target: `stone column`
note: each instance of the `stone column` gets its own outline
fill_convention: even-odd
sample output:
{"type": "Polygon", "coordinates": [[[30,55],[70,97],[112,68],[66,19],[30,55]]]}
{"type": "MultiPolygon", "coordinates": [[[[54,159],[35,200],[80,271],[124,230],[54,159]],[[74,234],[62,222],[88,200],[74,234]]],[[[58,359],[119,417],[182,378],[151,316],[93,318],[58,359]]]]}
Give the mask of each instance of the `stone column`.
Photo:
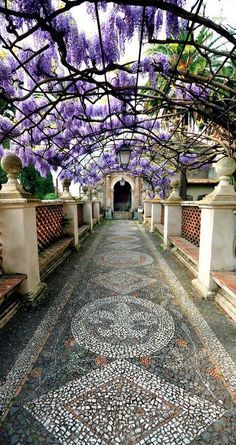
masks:
{"type": "Polygon", "coordinates": [[[147,189],[146,196],[143,203],[144,203],[144,218],[143,223],[146,224],[148,216],[149,217],[151,217],[151,200],[149,196],[150,196],[151,191],[147,189]]]}
{"type": "Polygon", "coordinates": [[[201,227],[200,236],[199,259],[199,267],[197,279],[193,280],[193,284],[201,293],[206,298],[213,298],[217,287],[211,275],[211,271],[231,271],[236,269],[236,259],[233,247],[236,227],[234,211],[236,208],[236,193],[233,186],[230,183],[230,176],[234,173],[236,166],[235,160],[231,158],[223,158],[216,164],[216,168],[220,181],[213,192],[206,196],[203,200],[199,202],[199,208],[201,208],[201,227]]]}
{"type": "Polygon", "coordinates": [[[63,212],[66,224],[65,225],[64,230],[64,234],[66,235],[73,236],[74,238],[74,246],[78,245],[79,240],[78,235],[78,219],[77,206],[77,202],[72,196],[69,189],[71,182],[69,179],[66,179],[62,180],[63,189],[63,193],[61,197],[60,198],[63,202],[63,212]]]}
{"type": "Polygon", "coordinates": [[[94,206],[94,218],[97,218],[99,224],[100,222],[100,203],[97,198],[97,191],[95,190],[94,189],[92,201],[92,205],[94,206]]]}
{"type": "Polygon", "coordinates": [[[161,224],[161,210],[162,206],[161,205],[161,201],[162,201],[159,195],[160,187],[156,187],[155,190],[155,196],[153,200],[151,202],[151,226],[150,231],[153,232],[154,230],[154,225],[157,224],[161,224]]]}
{"type": "Polygon", "coordinates": [[[36,225],[36,212],[35,208],[38,201],[32,198],[31,195],[25,192],[17,180],[17,178],[22,167],[21,160],[14,154],[9,152],[1,159],[1,164],[3,168],[8,174],[8,183],[4,184],[0,193],[0,222],[2,242],[3,266],[5,274],[13,274],[17,273],[26,274],[27,278],[22,284],[20,288],[20,292],[23,296],[24,301],[28,304],[34,306],[45,290],[46,285],[40,281],[40,277],[36,225]]]}
{"type": "Polygon", "coordinates": [[[134,209],[136,209],[141,205],[140,196],[140,179],[138,175],[136,175],[134,179],[134,209]]]}
{"type": "Polygon", "coordinates": [[[111,206],[111,201],[110,197],[111,191],[111,175],[106,175],[106,179],[105,194],[105,198],[106,200],[105,205],[106,209],[111,206]]]}
{"type": "Polygon", "coordinates": [[[178,193],[179,179],[173,178],[171,182],[172,189],[173,189],[171,194],[167,200],[163,203],[165,207],[164,230],[163,239],[163,244],[165,248],[169,248],[170,244],[168,237],[172,235],[179,236],[181,235],[182,217],[181,198],[178,193]]]}
{"type": "Polygon", "coordinates": [[[90,232],[93,232],[93,222],[92,207],[92,203],[89,199],[88,195],[87,194],[88,190],[88,186],[84,186],[82,187],[83,193],[82,201],[83,203],[83,214],[84,224],[86,224],[90,226],[90,232]]]}

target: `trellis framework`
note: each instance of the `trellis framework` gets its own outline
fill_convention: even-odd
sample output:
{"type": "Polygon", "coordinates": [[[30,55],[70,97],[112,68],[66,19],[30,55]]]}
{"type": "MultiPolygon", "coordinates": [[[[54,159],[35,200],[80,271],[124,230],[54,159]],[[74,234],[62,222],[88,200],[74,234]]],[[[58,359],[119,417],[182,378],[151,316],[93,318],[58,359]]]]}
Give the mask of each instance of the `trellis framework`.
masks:
{"type": "Polygon", "coordinates": [[[165,181],[165,177],[186,165],[196,168],[214,159],[218,153],[235,156],[235,85],[236,41],[233,30],[216,23],[204,16],[202,8],[203,0],[197,0],[190,9],[182,0],[115,1],[85,2],[77,0],[59,2],[18,0],[13,2],[6,1],[0,6],[1,20],[1,35],[0,84],[2,91],[0,133],[1,142],[11,139],[11,145],[19,154],[25,164],[33,162],[42,173],[47,173],[49,169],[62,168],[61,176],[71,177],[82,182],[96,184],[106,172],[118,170],[116,150],[124,140],[129,140],[132,148],[132,155],[129,168],[133,174],[141,174],[148,178],[154,186],[165,181]],[[86,2],[88,14],[94,19],[94,34],[89,36],[81,30],[76,16],[86,2]],[[212,31],[216,43],[211,46],[198,41],[199,32],[204,26],[212,31]],[[186,62],[186,54],[192,56],[193,51],[205,67],[195,73],[191,69],[191,58],[186,62]],[[131,61],[124,57],[127,46],[138,39],[137,52],[131,61]],[[189,115],[200,121],[203,129],[185,124],[189,115]],[[168,50],[177,45],[175,57],[168,55],[168,50]],[[160,31],[165,25],[166,37],[160,39],[160,31]],[[166,51],[158,52],[158,45],[164,45],[166,51]],[[148,42],[150,52],[144,50],[148,42]]]}

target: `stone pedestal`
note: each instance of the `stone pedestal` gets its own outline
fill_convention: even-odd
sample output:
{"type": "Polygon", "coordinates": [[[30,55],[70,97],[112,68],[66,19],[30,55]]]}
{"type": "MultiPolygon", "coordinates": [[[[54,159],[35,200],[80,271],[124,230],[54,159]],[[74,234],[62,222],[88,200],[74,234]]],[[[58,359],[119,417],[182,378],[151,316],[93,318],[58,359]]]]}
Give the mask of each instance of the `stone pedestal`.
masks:
{"type": "Polygon", "coordinates": [[[165,210],[164,226],[163,241],[164,247],[167,248],[171,245],[168,239],[169,236],[173,235],[177,236],[181,236],[182,216],[182,210],[180,202],[179,203],[173,202],[164,202],[165,210]]]}
{"type": "Polygon", "coordinates": [[[90,232],[93,232],[93,224],[92,207],[92,202],[90,201],[84,201],[83,204],[83,214],[84,224],[86,224],[90,226],[90,232]]]}
{"type": "Polygon", "coordinates": [[[35,207],[39,200],[32,199],[30,194],[24,191],[17,178],[22,167],[21,160],[13,153],[9,152],[1,159],[1,164],[3,168],[8,174],[8,182],[2,188],[0,195],[0,222],[1,232],[2,254],[3,259],[2,264],[3,269],[6,274],[13,274],[17,273],[26,274],[28,278],[21,284],[20,291],[26,304],[34,306],[46,288],[46,284],[42,283],[40,279],[38,249],[36,223],[36,211],[35,207]]]}
{"type": "Polygon", "coordinates": [[[203,200],[198,203],[201,210],[201,226],[200,237],[199,260],[199,267],[197,279],[193,280],[193,284],[201,293],[206,298],[210,298],[214,297],[217,286],[211,275],[211,271],[233,271],[236,267],[236,259],[233,247],[236,227],[234,211],[236,208],[236,194],[232,185],[229,184],[230,176],[234,171],[236,165],[235,161],[229,158],[225,158],[216,163],[216,171],[218,171],[220,178],[220,183],[211,194],[207,195],[203,200]]]}
{"type": "Polygon", "coordinates": [[[97,218],[99,223],[100,221],[100,203],[96,200],[97,201],[93,201],[92,203],[94,210],[94,218],[97,218]]]}
{"type": "Polygon", "coordinates": [[[40,281],[39,263],[37,242],[36,219],[35,202],[31,202],[26,200],[9,200],[5,199],[0,201],[0,222],[3,257],[3,269],[6,274],[22,273],[27,275],[27,279],[21,284],[20,292],[23,296],[24,301],[29,304],[34,306],[46,287],[46,285],[40,281]]]}
{"type": "Polygon", "coordinates": [[[161,203],[161,199],[159,198],[154,198],[151,202],[151,232],[155,231],[154,230],[154,225],[157,224],[161,224],[161,210],[162,208],[161,203]]]}
{"type": "Polygon", "coordinates": [[[167,248],[170,246],[170,241],[169,243],[168,237],[172,235],[181,236],[182,216],[181,198],[178,193],[179,179],[174,177],[171,182],[172,190],[171,194],[164,203],[165,209],[164,228],[163,241],[164,247],[167,248]]]}
{"type": "Polygon", "coordinates": [[[145,225],[147,221],[148,220],[146,219],[151,217],[151,200],[149,199],[145,199],[143,203],[144,205],[144,219],[143,221],[145,225]]]}
{"type": "Polygon", "coordinates": [[[78,236],[78,219],[77,206],[77,202],[74,200],[70,200],[66,199],[68,200],[63,200],[63,212],[65,220],[64,233],[66,235],[73,236],[74,238],[74,243],[75,247],[77,245],[79,241],[78,236]]]}

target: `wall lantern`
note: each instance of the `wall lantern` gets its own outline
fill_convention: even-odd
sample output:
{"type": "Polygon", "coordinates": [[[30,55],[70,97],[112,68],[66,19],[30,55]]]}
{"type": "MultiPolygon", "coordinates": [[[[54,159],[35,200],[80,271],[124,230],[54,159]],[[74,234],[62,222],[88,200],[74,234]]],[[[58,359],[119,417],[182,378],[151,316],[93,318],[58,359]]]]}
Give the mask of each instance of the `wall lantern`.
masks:
{"type": "Polygon", "coordinates": [[[123,186],[125,185],[125,180],[122,176],[122,179],[120,181],[120,185],[123,186]]]}
{"type": "Polygon", "coordinates": [[[131,152],[130,145],[123,143],[117,150],[117,154],[120,166],[123,170],[127,169],[130,160],[131,152]]]}

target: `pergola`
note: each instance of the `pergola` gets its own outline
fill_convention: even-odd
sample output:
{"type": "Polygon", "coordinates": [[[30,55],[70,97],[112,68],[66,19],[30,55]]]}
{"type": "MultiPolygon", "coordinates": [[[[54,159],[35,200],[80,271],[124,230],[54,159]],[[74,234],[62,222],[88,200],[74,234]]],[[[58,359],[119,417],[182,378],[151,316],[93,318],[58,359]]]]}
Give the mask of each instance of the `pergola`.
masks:
{"type": "Polygon", "coordinates": [[[1,22],[0,77],[1,99],[0,140],[5,148],[11,147],[21,158],[24,166],[32,162],[43,175],[60,167],[60,175],[83,183],[97,184],[105,173],[121,169],[115,154],[124,141],[130,145],[132,152],[128,168],[131,173],[146,176],[153,186],[158,185],[162,179],[187,166],[192,169],[213,161],[218,154],[235,157],[236,111],[235,107],[236,79],[235,30],[213,21],[204,14],[203,0],[197,0],[191,7],[182,0],[137,0],[95,1],[67,0],[59,1],[25,0],[5,1],[0,5],[1,22]],[[84,3],[93,24],[93,32],[87,33],[80,27],[79,15],[84,14],[84,3]],[[127,60],[127,48],[133,44],[137,51],[127,60]]]}

